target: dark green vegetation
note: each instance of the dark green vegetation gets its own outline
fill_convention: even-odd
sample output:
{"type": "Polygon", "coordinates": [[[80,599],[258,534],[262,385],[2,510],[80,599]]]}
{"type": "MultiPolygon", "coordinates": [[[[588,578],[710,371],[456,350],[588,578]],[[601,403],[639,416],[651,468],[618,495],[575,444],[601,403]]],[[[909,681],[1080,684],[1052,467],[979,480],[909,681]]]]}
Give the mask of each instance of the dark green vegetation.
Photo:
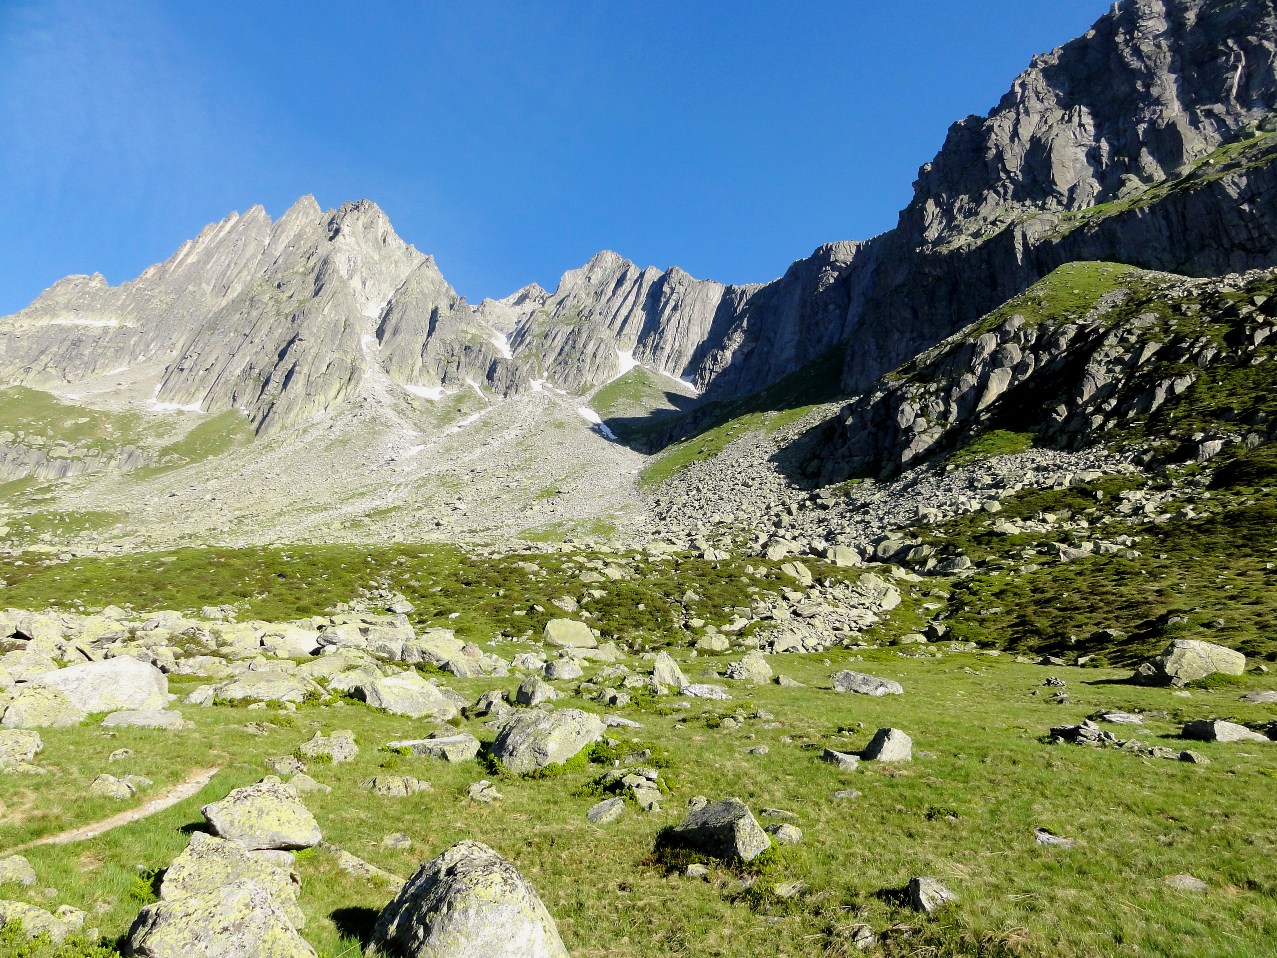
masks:
{"type": "Polygon", "coordinates": [[[139,478],[164,472],[221,455],[234,449],[251,443],[255,434],[253,428],[243,416],[232,409],[204,420],[178,440],[163,447],[159,452],[156,465],[136,473],[139,478]]]}
{"type": "Polygon", "coordinates": [[[1020,492],[1003,500],[1000,513],[973,513],[923,533],[924,540],[970,557],[982,568],[975,576],[954,583],[948,622],[956,635],[1003,649],[1068,657],[1097,655],[1097,662],[1130,665],[1178,638],[1205,638],[1257,658],[1277,661],[1277,542],[1277,448],[1267,445],[1229,456],[1210,473],[1196,467],[1176,471],[1148,484],[1133,476],[1118,476],[1064,489],[1020,492]],[[1090,539],[1107,540],[1126,534],[1138,540],[1132,548],[1059,562],[1057,544],[1090,539]],[[1005,524],[1047,519],[1058,525],[1047,530],[1007,533],[1005,524]],[[1139,500],[1129,501],[1139,490],[1162,498],[1150,516],[1139,500]],[[1192,515],[1180,511],[1189,497],[1192,515]]]}
{"type": "Polygon", "coordinates": [[[654,487],[696,462],[713,458],[734,440],[756,431],[776,432],[797,421],[820,405],[839,399],[842,353],[837,347],[796,372],[756,394],[731,403],[710,403],[697,408],[687,419],[695,434],[666,447],[643,470],[640,476],[641,486],[654,487]]]}
{"type": "MultiPolygon", "coordinates": [[[[914,659],[886,650],[854,656],[777,656],[775,667],[808,687],[733,686],[734,701],[673,711],[648,698],[620,711],[645,727],[611,732],[621,753],[659,742],[671,791],[661,813],[628,812],[615,824],[599,829],[585,820],[599,766],[586,764],[547,779],[498,778],[499,803],[472,804],[465,789],[488,772],[475,762],[454,765],[385,753],[379,746],[430,727],[356,705],[303,705],[296,713],[228,707],[183,710],[199,727],[189,734],[124,729],[109,737],[94,727],[47,731],[41,764],[59,770],[57,777],[0,776],[5,846],[100,819],[131,805],[86,795],[97,772],[145,774],[157,782],[137,803],[211,764],[225,767],[199,795],[151,818],[87,841],[24,851],[41,877],[37,889],[5,891],[49,908],[65,902],[86,910],[108,945],[125,932],[139,908],[137,879],[172,862],[201,820],[198,807],[266,774],[265,757],[290,754],[317,729],[352,728],[362,749],[354,763],[310,767],[334,792],[305,797],[329,841],[399,876],[465,837],[488,843],[510,858],[544,898],[573,956],[850,956],[846,930],[857,922],[914,929],[912,938],[898,932],[887,954],[1040,958],[1171,955],[1181,958],[1264,956],[1277,922],[1277,866],[1270,820],[1272,758],[1255,746],[1196,745],[1214,764],[1199,766],[1041,742],[1047,729],[1103,709],[1145,710],[1149,726],[1129,733],[1153,744],[1169,744],[1180,720],[1224,715],[1256,724],[1277,711],[1236,701],[1258,678],[1181,699],[1164,690],[1109,683],[1114,671],[1029,666],[973,654],[914,659]],[[697,794],[792,812],[806,837],[755,868],[712,867],[707,881],[672,875],[653,854],[660,830],[681,820],[688,799],[697,794]],[[818,760],[821,748],[859,749],[878,726],[906,728],[915,739],[915,762],[899,768],[866,764],[848,774],[818,760]],[[933,919],[901,908],[894,893],[919,873],[937,876],[959,895],[959,904],[933,919]],[[879,699],[833,694],[828,675],[846,666],[900,679],[908,693],[879,699]],[[357,783],[390,770],[429,781],[434,790],[405,799],[370,797],[357,783]],[[1063,707],[1035,694],[1048,674],[1066,679],[1074,701],[1063,707]],[[1210,885],[1202,896],[1175,891],[1162,878],[1189,871],[1210,885]],[[1081,842],[1073,850],[1039,846],[1032,833],[1039,826],[1081,842]],[[738,729],[711,728],[725,706],[747,717],[738,729]],[[381,838],[405,831],[415,844],[408,852],[384,847],[381,838]],[[805,883],[795,899],[774,895],[781,882],[805,883]],[[109,752],[130,747],[131,758],[108,764],[109,752]],[[857,799],[833,799],[834,790],[859,790],[857,799]],[[761,743],[771,748],[765,757],[743,753],[761,743]],[[772,719],[749,718],[759,708],[772,719]]],[[[329,852],[299,854],[307,937],[325,958],[353,957],[371,916],[393,896],[394,886],[342,872],[329,852]]],[[[513,690],[518,679],[449,680],[468,699],[493,686],[513,690]]],[[[725,656],[685,661],[692,672],[725,667],[725,656]]],[[[91,951],[50,949],[31,956],[71,958],[91,951]]],[[[493,732],[476,720],[464,726],[486,741],[493,732]]],[[[199,682],[180,678],[173,689],[183,695],[199,682]]]]}
{"type": "Polygon", "coordinates": [[[448,547],[335,545],[323,547],[195,548],[169,552],[58,561],[23,558],[0,560],[0,580],[8,584],[3,592],[5,606],[94,610],[113,604],[145,610],[194,610],[224,603],[235,604],[241,617],[280,621],[329,612],[372,587],[402,593],[415,604],[414,625],[451,627],[463,638],[482,641],[497,633],[539,632],[549,618],[565,615],[550,600],[582,591],[582,576],[597,577],[604,595],[588,602],[592,624],[605,633],[633,640],[645,634],[655,641],[682,619],[683,611],[717,622],[728,608],[747,608],[759,593],[779,589],[779,581],[767,562],[755,559],[751,568],[769,573],[767,577],[747,574],[743,561],[708,562],[689,555],[654,557],[633,553],[584,557],[554,553],[481,556],[448,547]]]}

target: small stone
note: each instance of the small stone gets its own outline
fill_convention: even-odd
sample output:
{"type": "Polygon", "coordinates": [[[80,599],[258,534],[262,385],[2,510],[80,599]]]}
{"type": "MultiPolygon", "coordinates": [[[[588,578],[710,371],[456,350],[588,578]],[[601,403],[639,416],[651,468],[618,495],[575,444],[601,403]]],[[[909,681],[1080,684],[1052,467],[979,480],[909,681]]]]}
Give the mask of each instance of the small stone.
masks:
{"type": "Polygon", "coordinates": [[[490,781],[482,780],[469,786],[467,792],[469,798],[474,801],[487,804],[503,798],[490,781]]]}
{"type": "Polygon", "coordinates": [[[599,802],[587,811],[587,821],[597,825],[609,824],[617,820],[624,814],[625,806],[625,799],[621,797],[615,797],[599,802]]]}
{"type": "Polygon", "coordinates": [[[704,864],[700,863],[694,863],[688,865],[684,873],[685,877],[695,879],[703,879],[708,877],[709,871],[708,867],[704,864]]]}
{"type": "Polygon", "coordinates": [[[411,796],[423,791],[432,790],[430,785],[410,776],[375,776],[364,780],[359,783],[359,788],[378,796],[392,798],[403,798],[411,796]]]}
{"type": "Polygon", "coordinates": [[[825,748],[821,756],[822,761],[835,765],[842,771],[856,771],[860,762],[859,756],[834,750],[830,748],[825,748]]]}
{"type": "Polygon", "coordinates": [[[778,845],[796,845],[802,841],[803,835],[801,829],[794,825],[787,823],[776,823],[767,826],[765,830],[778,845]]]}
{"type": "Polygon", "coordinates": [[[401,832],[387,834],[381,841],[381,846],[397,850],[406,851],[412,847],[412,839],[407,835],[401,832]]]}
{"type": "Polygon", "coordinates": [[[1176,890],[1200,893],[1206,891],[1208,887],[1205,882],[1190,874],[1184,873],[1164,877],[1164,884],[1176,890]]]}
{"type": "Polygon", "coordinates": [[[847,937],[848,943],[858,950],[864,951],[874,947],[878,942],[878,937],[870,926],[862,923],[854,925],[848,930],[847,937]]]}
{"type": "Polygon", "coordinates": [[[936,879],[924,876],[911,879],[906,889],[906,895],[910,906],[916,910],[931,914],[946,904],[957,900],[956,896],[936,879]]]}
{"type": "Polygon", "coordinates": [[[841,800],[853,800],[861,797],[861,792],[854,789],[845,789],[832,792],[832,797],[841,800]]]}

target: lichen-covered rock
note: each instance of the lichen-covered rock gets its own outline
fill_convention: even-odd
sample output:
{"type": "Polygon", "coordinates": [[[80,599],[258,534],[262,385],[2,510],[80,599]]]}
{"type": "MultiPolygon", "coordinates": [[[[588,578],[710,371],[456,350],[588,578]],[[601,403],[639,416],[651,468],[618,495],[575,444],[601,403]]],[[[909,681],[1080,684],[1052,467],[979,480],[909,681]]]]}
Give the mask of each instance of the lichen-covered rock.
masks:
{"type": "Polygon", "coordinates": [[[0,885],[7,884],[16,884],[24,886],[31,886],[36,884],[37,878],[36,872],[27,859],[19,855],[12,855],[0,859],[0,885]]]}
{"type": "Polygon", "coordinates": [[[0,655],[0,668],[15,682],[27,681],[41,674],[57,670],[57,662],[48,656],[24,649],[19,649],[0,655]]]}
{"type": "Polygon", "coordinates": [[[458,706],[437,686],[427,681],[415,672],[403,672],[362,685],[359,690],[368,705],[395,714],[415,718],[427,717],[446,721],[456,716],[459,711],[458,706]]]}
{"type": "Polygon", "coordinates": [[[267,860],[263,855],[250,853],[237,843],[201,832],[194,832],[186,848],[165,871],[160,888],[160,898],[167,901],[199,894],[243,880],[250,880],[267,889],[293,926],[299,929],[304,926],[304,916],[297,902],[300,886],[290,870],[267,860]]]}
{"type": "Polygon", "coordinates": [[[130,783],[125,780],[109,774],[99,774],[90,784],[88,791],[91,795],[119,800],[126,800],[132,797],[136,790],[130,783]]]}
{"type": "Polygon", "coordinates": [[[1217,673],[1232,675],[1244,674],[1246,661],[1244,654],[1222,646],[1199,640],[1177,640],[1170,643],[1163,652],[1138,668],[1133,678],[1146,684],[1165,684],[1181,686],[1217,673]]]}
{"type": "Polygon", "coordinates": [[[543,639],[546,645],[561,648],[597,648],[597,639],[587,624],[578,621],[560,618],[550,620],[544,628],[543,639]]]}
{"type": "Polygon", "coordinates": [[[20,687],[0,700],[3,704],[3,714],[0,718],[0,727],[8,729],[60,728],[77,725],[86,718],[85,713],[60,691],[43,686],[29,684],[20,687]]]}
{"type": "Polygon", "coordinates": [[[326,758],[335,764],[352,761],[358,755],[358,749],[353,732],[348,730],[336,730],[330,736],[325,736],[317,730],[310,740],[298,747],[298,751],[304,758],[319,759],[326,758]]]}
{"type": "Polygon", "coordinates": [[[910,762],[912,758],[912,740],[904,731],[892,728],[879,728],[862,754],[864,760],[887,762],[910,762]]]}
{"type": "Polygon", "coordinates": [[[2,729],[0,733],[0,770],[14,767],[31,761],[43,748],[43,743],[38,732],[24,729],[2,729]]]}
{"type": "Polygon", "coordinates": [[[367,953],[370,958],[568,958],[553,919],[534,890],[508,861],[484,844],[465,840],[423,865],[379,915],[367,953]]]}
{"type": "Polygon", "coordinates": [[[889,694],[903,694],[904,688],[897,682],[862,673],[847,670],[835,673],[832,677],[834,691],[839,692],[861,694],[879,697],[889,694]]]}
{"type": "Polygon", "coordinates": [[[414,755],[439,759],[449,762],[459,762],[475,758],[480,748],[480,742],[475,736],[466,733],[431,738],[395,741],[387,744],[387,749],[396,751],[406,749],[414,755]]]}
{"type": "Polygon", "coordinates": [[[149,905],[141,911],[128,936],[130,953],[137,958],[315,958],[315,952],[291,923],[284,907],[268,887],[248,878],[201,892],[149,905]]]}
{"type": "Polygon", "coordinates": [[[517,704],[525,706],[534,707],[546,702],[553,701],[560,697],[558,690],[538,676],[528,676],[520,685],[516,693],[515,700],[517,704]]]}
{"type": "Polygon", "coordinates": [[[23,933],[33,939],[46,934],[54,943],[60,943],[65,939],[70,930],[65,923],[45,910],[33,905],[16,901],[0,901],[0,927],[12,922],[20,923],[23,933]]]}
{"type": "Polygon", "coordinates": [[[313,847],[321,841],[322,835],[315,818],[301,802],[298,793],[293,787],[268,777],[260,783],[234,790],[222,800],[204,806],[201,811],[218,836],[236,842],[247,849],[295,849],[313,847]]]}
{"type": "Polygon", "coordinates": [[[297,704],[304,702],[308,697],[319,697],[323,694],[321,689],[312,682],[300,676],[273,669],[247,672],[217,687],[214,696],[216,701],[230,703],[247,702],[287,702],[297,704]]]}
{"type": "Polygon", "coordinates": [[[409,797],[423,791],[431,791],[431,786],[427,783],[410,776],[378,775],[361,781],[359,785],[361,789],[382,797],[395,798],[402,798],[409,797]]]}
{"type": "Polygon", "coordinates": [[[128,710],[160,710],[168,704],[168,682],[163,672],[149,664],[127,656],[67,667],[37,676],[31,680],[35,684],[55,689],[63,694],[82,712],[90,714],[128,710]]]}
{"type": "Polygon", "coordinates": [[[721,801],[692,809],[681,823],[668,830],[663,839],[674,846],[691,848],[724,861],[750,862],[771,847],[772,842],[743,801],[730,797],[721,801]]]}
{"type": "Polygon", "coordinates": [[[605,728],[603,721],[593,714],[575,709],[562,709],[553,711],[522,711],[511,717],[501,729],[492,747],[492,754],[508,770],[516,774],[527,774],[570,760],[603,735],[605,728]]]}

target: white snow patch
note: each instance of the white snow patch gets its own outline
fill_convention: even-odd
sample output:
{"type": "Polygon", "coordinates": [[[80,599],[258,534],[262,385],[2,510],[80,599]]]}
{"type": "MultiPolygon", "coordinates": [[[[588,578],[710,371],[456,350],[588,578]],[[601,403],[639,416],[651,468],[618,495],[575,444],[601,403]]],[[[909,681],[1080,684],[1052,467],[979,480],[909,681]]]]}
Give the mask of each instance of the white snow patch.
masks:
{"type": "Polygon", "coordinates": [[[45,321],[45,325],[62,325],[107,328],[118,328],[121,324],[118,319],[102,318],[87,318],[59,317],[45,321]]]}
{"type": "Polygon", "coordinates": [[[633,369],[641,365],[633,356],[633,350],[622,350],[617,348],[618,372],[609,382],[614,381],[620,378],[633,369]]]}
{"type": "Polygon", "coordinates": [[[405,457],[413,457],[428,447],[424,444],[418,444],[420,445],[415,445],[406,450],[404,454],[405,457]]]}
{"type": "Polygon", "coordinates": [[[581,406],[576,409],[577,413],[593,426],[593,428],[606,438],[613,441],[617,440],[616,436],[604,423],[602,419],[597,412],[586,406],[581,406]]]}
{"type": "Polygon", "coordinates": [[[484,393],[480,386],[470,377],[466,377],[466,382],[478,395],[482,399],[486,402],[489,402],[488,398],[484,393]]]}
{"type": "Polygon", "coordinates": [[[107,372],[105,375],[110,376],[121,374],[129,369],[129,366],[125,365],[127,366],[122,366],[107,372]]]}
{"type": "Polygon", "coordinates": [[[489,410],[484,409],[460,420],[448,429],[445,434],[454,434],[466,428],[484,416],[489,410]]]}
{"type": "Polygon", "coordinates": [[[182,404],[167,402],[162,402],[157,399],[161,387],[158,384],[148,405],[153,409],[159,411],[202,412],[202,404],[198,402],[190,404],[182,404]]]}
{"type": "Polygon", "coordinates": [[[509,342],[510,334],[503,334],[495,330],[490,330],[490,339],[505,359],[513,359],[513,352],[509,342]]]}
{"type": "Polygon", "coordinates": [[[445,387],[441,386],[430,386],[404,385],[403,388],[414,395],[433,401],[437,401],[443,398],[446,392],[445,387]]]}
{"type": "Polygon", "coordinates": [[[364,334],[361,338],[361,346],[365,352],[373,352],[380,350],[380,344],[375,335],[369,334],[364,334]]]}
{"type": "Polygon", "coordinates": [[[548,380],[541,380],[535,379],[531,381],[532,392],[539,392],[547,391],[562,396],[569,395],[566,391],[558,388],[550,384],[548,380]]]}

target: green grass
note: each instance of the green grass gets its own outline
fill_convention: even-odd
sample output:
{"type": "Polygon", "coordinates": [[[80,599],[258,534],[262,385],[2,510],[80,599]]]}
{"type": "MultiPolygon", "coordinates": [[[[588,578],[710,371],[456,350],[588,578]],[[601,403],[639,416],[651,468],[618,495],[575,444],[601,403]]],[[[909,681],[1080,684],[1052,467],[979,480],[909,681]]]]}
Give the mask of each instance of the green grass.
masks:
{"type": "Polygon", "coordinates": [[[229,410],[202,421],[178,440],[163,447],[159,452],[156,466],[134,472],[135,477],[141,478],[165,472],[221,455],[252,442],[255,434],[251,424],[234,410],[229,410]]]}
{"type": "Polygon", "coordinates": [[[948,460],[951,465],[958,467],[981,460],[997,456],[1022,454],[1034,447],[1034,436],[1030,433],[1018,432],[1010,430],[993,430],[976,437],[959,448],[948,460]]]}
{"type": "Polygon", "coordinates": [[[722,625],[733,617],[724,610],[749,606],[756,596],[777,591],[783,583],[773,565],[756,559],[752,565],[767,572],[764,577],[745,575],[745,563],[738,560],[713,563],[685,554],[659,560],[639,554],[574,555],[524,553],[484,556],[446,547],[333,545],[300,547],[192,548],[161,553],[35,561],[29,556],[0,559],[0,578],[6,607],[98,610],[112,604],[148,610],[194,610],[224,603],[235,604],[241,617],[280,621],[326,613],[375,586],[404,594],[417,606],[412,618],[417,627],[444,626],[473,641],[487,641],[497,634],[539,633],[548,619],[563,614],[550,601],[567,593],[584,600],[593,625],[609,635],[631,639],[669,633],[685,605],[688,615],[722,625]],[[602,597],[587,596],[579,575],[610,563],[621,569],[626,578],[588,585],[604,593],[602,597]],[[534,561],[542,571],[530,574],[515,564],[534,561]],[[693,582],[698,599],[681,602],[693,582]]]}
{"type": "Polygon", "coordinates": [[[37,442],[48,444],[63,444],[81,449],[107,450],[144,443],[149,436],[144,417],[136,413],[113,413],[62,401],[49,393],[24,387],[11,387],[0,391],[0,432],[14,432],[23,444],[31,445],[37,442]]]}
{"type": "Polygon", "coordinates": [[[835,347],[797,372],[742,401],[697,411],[710,425],[691,437],[671,445],[656,455],[640,472],[639,486],[651,488],[659,485],[694,463],[714,458],[733,441],[752,432],[777,432],[793,424],[822,404],[834,400],[840,393],[842,350],[835,347]]]}
{"type": "MultiPolygon", "coordinates": [[[[845,956],[844,929],[860,921],[880,930],[900,922],[918,930],[903,955],[1075,957],[1173,954],[1185,958],[1266,955],[1277,920],[1277,870],[1269,819],[1271,758],[1254,747],[1195,744],[1213,763],[1199,766],[1042,742],[1046,729],[1102,709],[1164,711],[1133,735],[1166,744],[1184,719],[1225,715],[1255,722],[1274,710],[1237,703],[1237,690],[1195,690],[1191,699],[1173,698],[1170,691],[1104,683],[1113,673],[1065,668],[1044,669],[977,655],[912,660],[888,651],[864,653],[864,662],[843,651],[820,657],[780,656],[774,664],[809,687],[735,687],[732,707],[767,710],[772,721],[747,719],[738,730],[709,729],[700,717],[706,705],[662,715],[655,707],[622,710],[645,725],[641,732],[612,731],[623,749],[661,742],[671,791],[661,813],[642,814],[631,806],[620,821],[601,830],[585,822],[596,765],[541,779],[500,778],[503,800],[489,806],[470,803],[465,789],[485,773],[479,764],[396,757],[396,772],[430,781],[433,790],[404,800],[373,798],[356,787],[389,759],[379,746],[425,728],[360,706],[303,706],[295,715],[227,707],[184,710],[199,728],[186,734],[124,729],[109,738],[93,727],[47,731],[42,763],[57,770],[58,802],[44,800],[49,780],[0,775],[5,844],[102,818],[132,804],[89,797],[86,785],[99,770],[155,778],[155,792],[216,761],[226,766],[200,794],[152,818],[70,846],[34,848],[25,853],[41,876],[37,888],[5,892],[50,908],[64,902],[86,910],[108,944],[125,932],[140,906],[133,892],[140,877],[173,861],[200,820],[199,807],[265,775],[265,757],[289,754],[316,730],[353,729],[361,749],[355,762],[312,769],[334,792],[305,798],[329,841],[401,877],[457,840],[482,840],[509,858],[544,898],[572,955],[845,956]],[[662,829],[681,820],[688,799],[697,794],[792,811],[806,838],[757,869],[711,865],[709,880],[688,880],[663,868],[653,853],[662,829]],[[915,763],[899,768],[863,766],[848,774],[818,760],[820,748],[859,749],[879,725],[905,728],[915,738],[915,763]],[[926,919],[899,907],[891,893],[920,873],[938,877],[959,895],[959,903],[942,916],[926,919]],[[899,678],[908,693],[877,700],[828,692],[829,673],[845,666],[899,678]],[[1163,885],[1163,876],[1189,871],[1210,885],[1204,897],[1188,897],[1163,885]],[[1034,694],[1047,673],[1066,679],[1074,701],[1062,707],[1034,694]],[[1039,825],[1083,843],[1070,851],[1037,846],[1031,831],[1039,825]],[[783,881],[803,881],[808,889],[795,899],[779,899],[770,888],[783,881]],[[382,836],[405,831],[415,842],[408,852],[383,848],[382,836]],[[276,723],[265,737],[241,731],[247,721],[276,723]],[[853,787],[863,794],[852,802],[832,799],[833,791],[853,787]],[[107,765],[108,752],[131,747],[132,758],[107,765]],[[743,748],[768,744],[767,756],[745,756],[743,748]],[[758,876],[753,892],[742,889],[741,876],[758,876]]],[[[319,849],[299,856],[306,936],[325,958],[354,955],[371,918],[394,894],[394,887],[345,874],[319,849]]],[[[511,680],[447,680],[469,698],[495,686],[514,689],[511,680]]],[[[462,725],[486,741],[493,733],[477,720],[462,725]]],[[[91,955],[91,951],[37,952],[31,958],[91,955]]],[[[173,687],[182,694],[196,683],[183,679],[173,687]]]]}

